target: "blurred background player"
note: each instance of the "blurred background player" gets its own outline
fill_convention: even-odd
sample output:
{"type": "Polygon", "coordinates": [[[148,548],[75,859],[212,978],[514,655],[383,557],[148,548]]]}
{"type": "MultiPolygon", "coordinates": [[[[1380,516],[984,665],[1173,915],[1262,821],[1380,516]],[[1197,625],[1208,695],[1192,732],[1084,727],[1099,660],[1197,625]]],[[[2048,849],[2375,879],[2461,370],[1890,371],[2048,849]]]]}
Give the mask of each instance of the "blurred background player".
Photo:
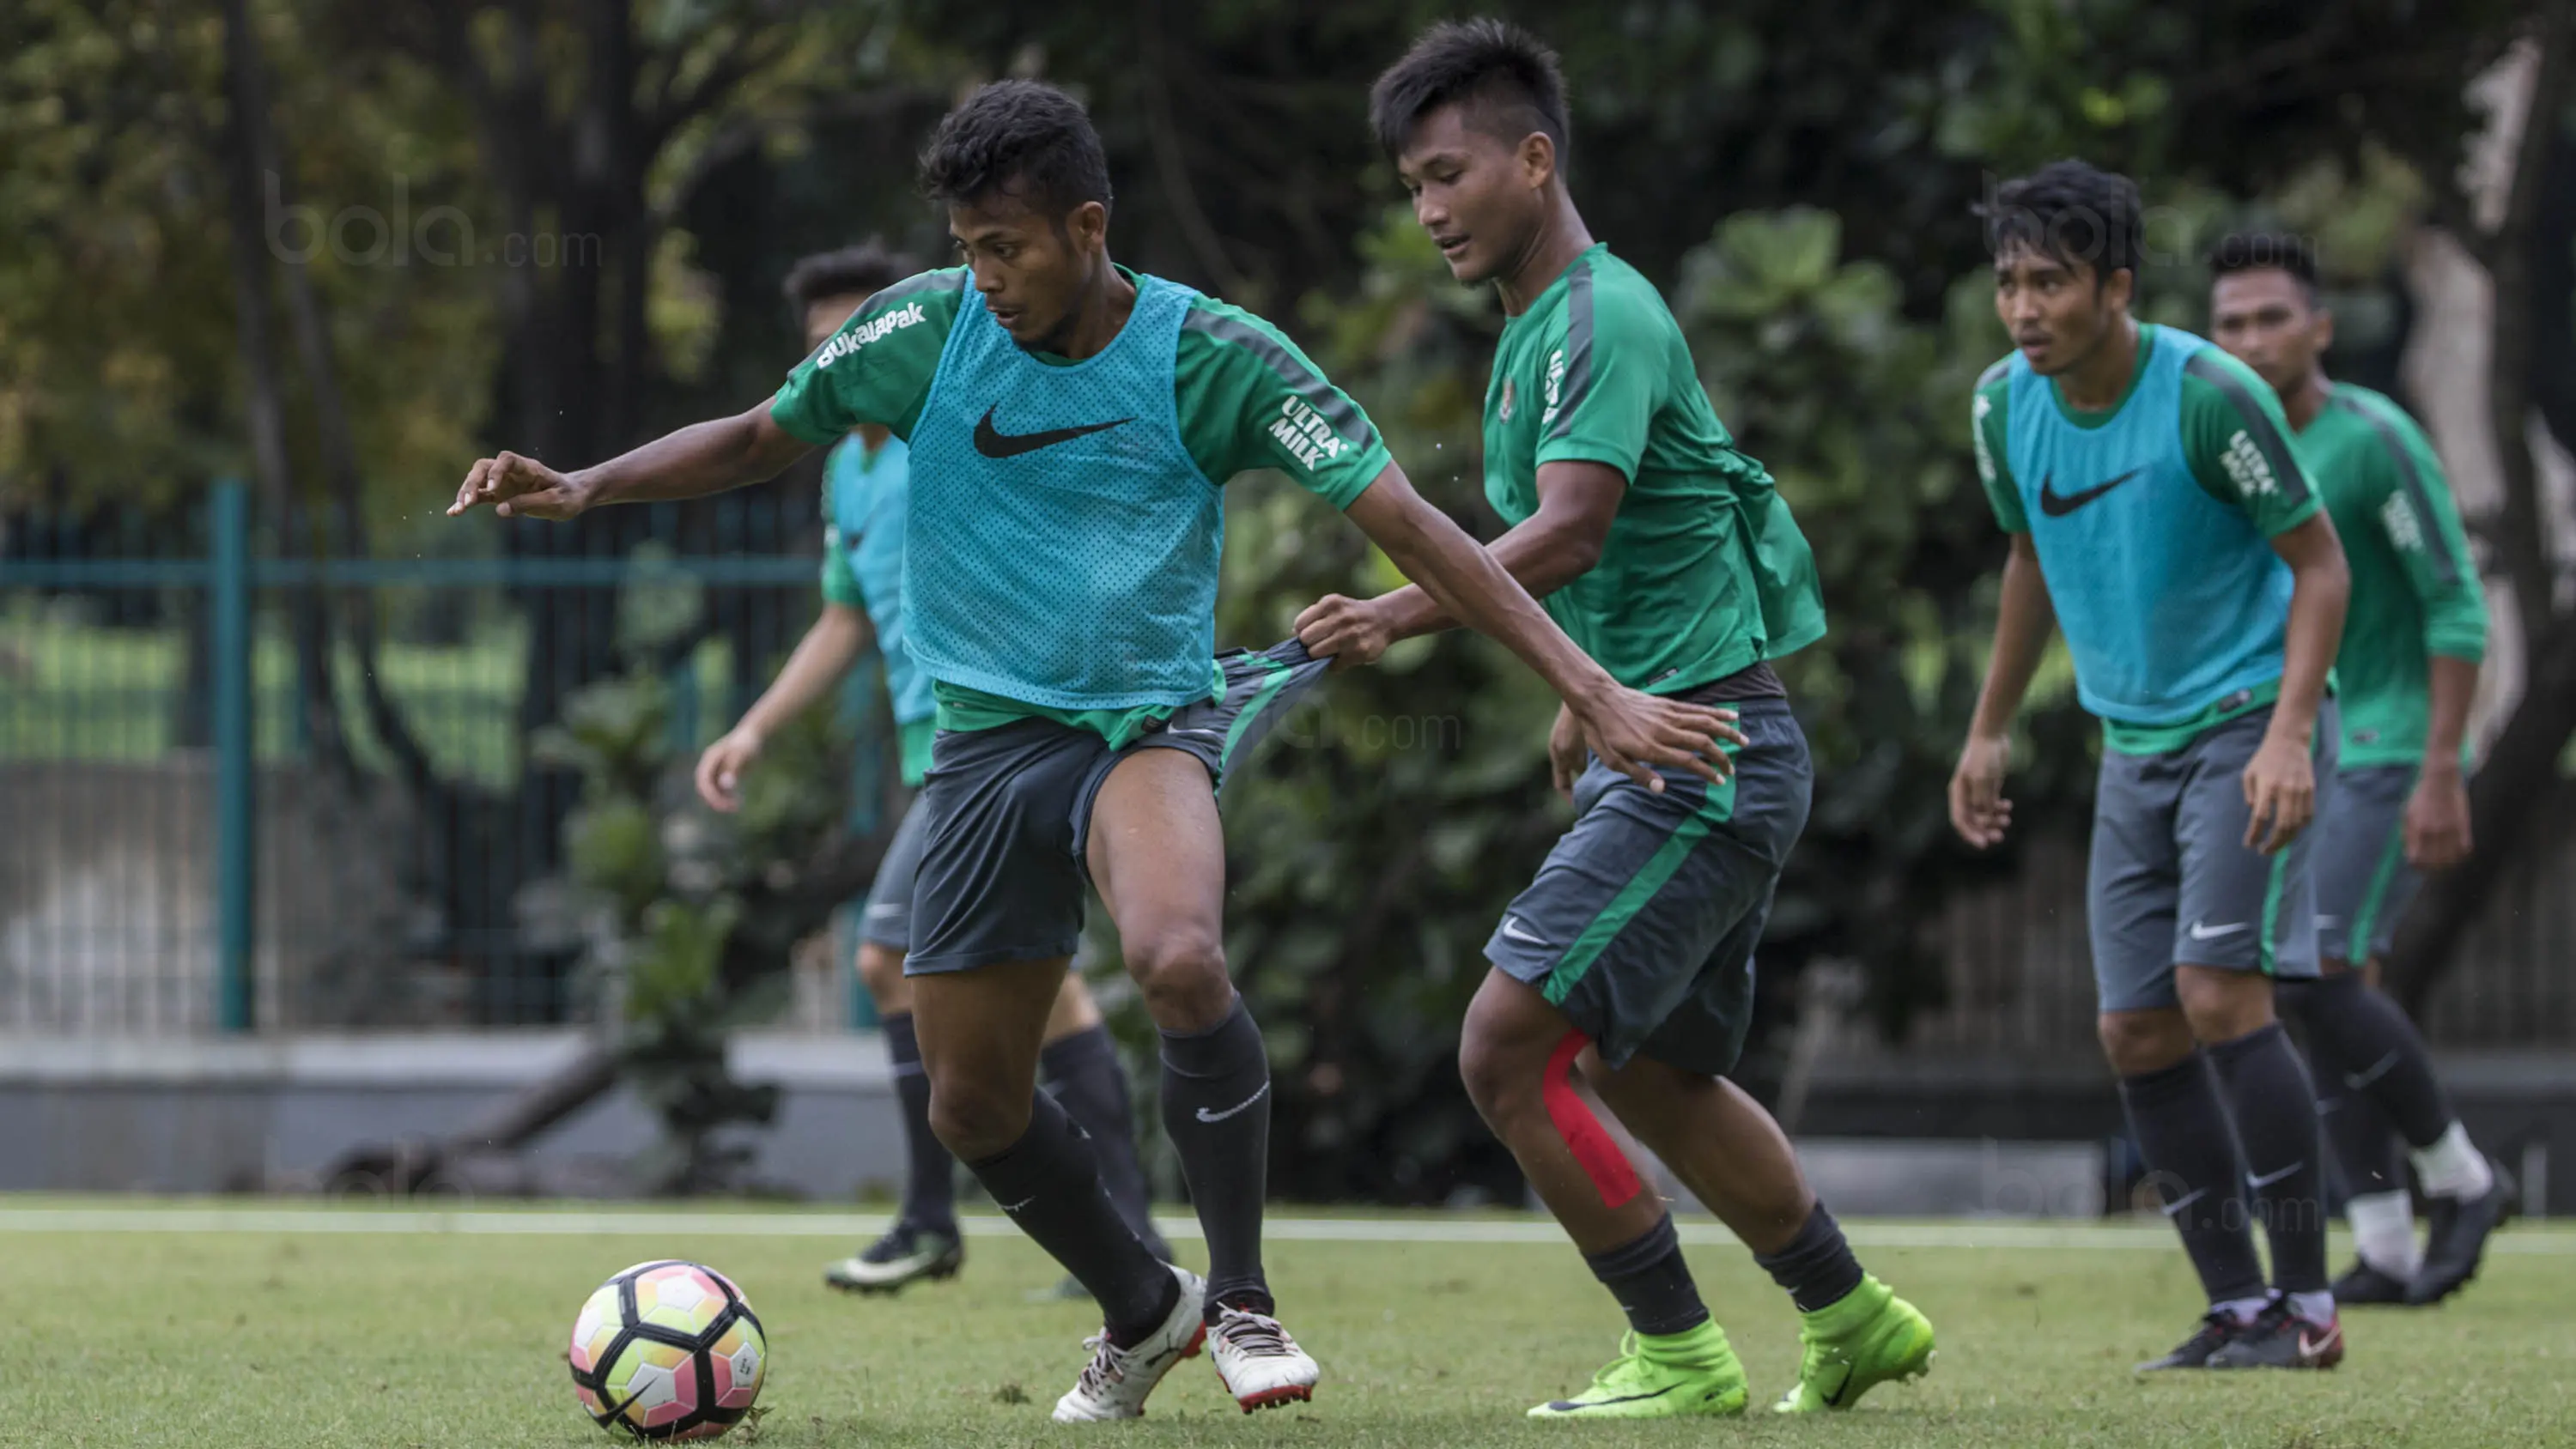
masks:
{"type": "MultiPolygon", "coordinates": [[[[1601,666],[1630,687],[1735,711],[1744,737],[1724,782],[1672,770],[1653,791],[1591,759],[1564,713],[1551,734],[1554,774],[1579,816],[1485,946],[1492,965],[1463,1026],[1461,1070],[1473,1101],[1630,1320],[1623,1351],[1580,1393],[1532,1407],[1531,1418],[1648,1418],[1742,1413],[1750,1395],[1742,1364],[1699,1296],[1668,1211],[1572,1087],[1576,1065],[1619,1119],[1753,1250],[1802,1313],[1801,1377],[1776,1406],[1782,1413],[1850,1408],[1872,1385],[1925,1372],[1935,1349],[1931,1324],[1859,1266],[1840,1228],[1808,1187],[1785,1135],[1760,1105],[1729,1081],[1752,1018],[1755,952],[1784,862],[1805,824],[1813,782],[1806,741],[1769,660],[1821,637],[1825,625],[1808,548],[1763,466],[1738,450],[1709,405],[1681,330],[1652,284],[1593,240],[1567,189],[1565,91],[1555,54],[1517,26],[1482,20],[1433,27],[1374,85],[1371,120],[1425,227],[1462,284],[1496,286],[1506,317],[1483,414],[1487,500],[1511,526],[1491,552],[1601,666]]],[[[1367,601],[1327,596],[1298,621],[1309,648],[1364,664],[1397,640],[1455,626],[1434,598],[1412,586],[1367,601]]]]}
{"type": "MultiPolygon", "coordinates": [[[[934,710],[930,682],[906,653],[901,600],[909,463],[907,446],[879,425],[856,428],[831,448],[824,466],[825,550],[822,611],[772,685],[732,730],[704,751],[696,771],[699,794],[716,810],[738,809],[737,783],[777,725],[829,696],[875,639],[898,733],[901,781],[916,790],[929,766],[934,710]]],[[[888,1044],[901,1112],[907,1170],[897,1220],[881,1239],[826,1269],[828,1284],[861,1292],[893,1292],[917,1280],[950,1278],[962,1264],[963,1246],[955,1218],[954,1159],[929,1126],[929,1088],[913,1027],[910,988],[901,968],[911,938],[911,901],[926,819],[915,802],[896,829],[862,911],[856,964],[888,1044]]],[[[1130,1085],[1099,1011],[1078,972],[1067,971],[1046,1026],[1039,1065],[1043,1084],[1093,1140],[1109,1196],[1153,1253],[1168,1260],[1170,1250],[1151,1225],[1149,1192],[1137,1155],[1130,1085]]],[[[873,295],[920,270],[916,262],[872,244],[802,258],[783,287],[811,350],[819,347],[873,295]]]]}
{"type": "Polygon", "coordinates": [[[1974,451],[1995,516],[2011,538],[1989,668],[1949,793],[1953,826],[1975,848],[1996,845],[2009,829],[2010,728],[2054,624],[2064,630],[2083,706],[2104,721],[2086,910],[2102,1040],[2140,1150],[2207,1293],[2208,1313],[2183,1345],[2139,1368],[2333,1367],[2344,1347],[2326,1271],[2319,1131],[2311,1082],[2274,1013],[2273,978],[2314,978],[2318,966],[2306,834],[2337,739],[2324,692],[2342,626],[2349,580],[2333,526],[2291,451],[2279,402],[2255,373],[2198,337],[2131,317],[2143,222],[2136,185],[2078,161],[2061,161],[1999,188],[1985,210],[1999,313],[2018,350],[1985,372],[1973,398],[1974,451]],[[2249,1226],[2263,1221],[2273,1258],[2269,1292],[2249,1226]]]}
{"type": "Polygon", "coordinates": [[[2422,1038],[2398,1004],[2377,989],[2376,972],[2421,876],[2464,860],[2471,846],[2466,731],[2489,625],[2483,592],[2440,462],[2418,425],[2386,395],[2326,376],[2320,357],[2333,345],[2333,314],[2319,302],[2314,256],[2300,237],[2239,233],[2213,250],[2212,337],[2276,390],[2306,476],[2323,497],[2348,560],[2353,588],[2335,669],[2342,735],[2334,785],[2323,793],[2312,857],[2321,974],[2314,982],[2282,983],[2280,1000],[2305,1029],[2326,1133],[2346,1180],[2358,1261],[2334,1285],[2338,1302],[2432,1304],[2470,1279],[2511,1198],[2510,1178],[2474,1146],[2447,1101],[2422,1038]],[[2402,1135],[2434,1211],[2431,1238],[2420,1258],[2397,1143],[2402,1135]]]}

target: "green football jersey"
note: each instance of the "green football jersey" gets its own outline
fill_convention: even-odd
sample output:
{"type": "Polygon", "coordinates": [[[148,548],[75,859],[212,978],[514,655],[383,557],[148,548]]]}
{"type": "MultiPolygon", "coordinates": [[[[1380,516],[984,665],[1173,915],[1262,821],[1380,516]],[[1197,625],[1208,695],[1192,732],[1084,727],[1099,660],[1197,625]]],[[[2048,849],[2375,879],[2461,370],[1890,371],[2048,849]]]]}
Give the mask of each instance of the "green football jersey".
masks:
{"type": "Polygon", "coordinates": [[[2326,407],[2292,441],[2303,468],[2321,492],[2343,545],[2351,575],[2351,596],[2336,667],[2342,717],[2340,768],[2417,763],[2422,759],[2430,724],[2429,658],[2434,655],[2479,662],[2484,653],[2489,622],[2481,582],[2438,459],[2421,429],[2395,402],[2380,393],[2348,383],[2334,385],[2326,407]]]}
{"type": "Polygon", "coordinates": [[[1651,282],[1598,244],[1577,257],[1502,333],[1490,380],[1483,421],[1486,498],[1507,523],[1517,525],[1538,511],[1538,468],[1555,461],[1592,461],[1617,469],[1629,482],[1596,567],[1542,601],[1562,629],[1621,683],[1661,695],[1689,691],[1820,638],[1825,618],[1811,554],[1764,466],[1738,449],[1708,401],[1680,327],[1651,282]]]}

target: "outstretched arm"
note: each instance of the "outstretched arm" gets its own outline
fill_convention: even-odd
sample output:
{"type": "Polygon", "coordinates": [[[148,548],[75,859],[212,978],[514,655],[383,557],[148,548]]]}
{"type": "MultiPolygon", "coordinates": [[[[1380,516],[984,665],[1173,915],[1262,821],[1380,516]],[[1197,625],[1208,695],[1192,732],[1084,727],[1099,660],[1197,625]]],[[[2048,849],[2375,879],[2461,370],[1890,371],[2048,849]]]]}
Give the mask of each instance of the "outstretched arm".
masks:
{"type": "Polygon", "coordinates": [[[448,513],[452,517],[489,503],[500,516],[568,520],[593,507],[614,503],[694,498],[753,484],[775,476],[814,447],[782,429],[772,418],[769,401],[744,413],[686,427],[590,468],[563,474],[533,459],[507,452],[475,462],[448,513]]]}
{"type": "Polygon", "coordinates": [[[1346,511],[1351,520],[1449,615],[1508,646],[1551,685],[1575,715],[1599,760],[1652,790],[1663,788],[1654,766],[1683,767],[1714,781],[1729,766],[1718,741],[1740,742],[1731,712],[1660,699],[1624,688],[1567,637],[1500,563],[1445,515],[1420,498],[1399,468],[1390,463],[1346,511]]]}
{"type": "MultiPolygon", "coordinates": [[[[1489,546],[1489,553],[1532,598],[1544,598],[1588,572],[1598,563],[1628,483],[1621,471],[1601,462],[1568,460],[1542,464],[1537,471],[1538,510],[1489,546]]],[[[1417,583],[1365,601],[1331,594],[1305,610],[1297,620],[1298,633],[1313,654],[1335,656],[1338,667],[1371,664],[1395,641],[1454,627],[1460,622],[1417,583]]]]}

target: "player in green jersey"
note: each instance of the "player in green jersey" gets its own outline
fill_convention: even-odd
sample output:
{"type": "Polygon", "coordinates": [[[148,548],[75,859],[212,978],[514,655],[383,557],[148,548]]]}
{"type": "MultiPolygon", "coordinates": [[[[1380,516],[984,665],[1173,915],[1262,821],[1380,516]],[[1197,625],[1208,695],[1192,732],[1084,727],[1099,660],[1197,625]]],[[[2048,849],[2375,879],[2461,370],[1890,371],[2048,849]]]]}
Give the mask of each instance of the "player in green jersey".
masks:
{"type": "MultiPolygon", "coordinates": [[[[1935,1337],[1923,1316],[1862,1270],[1839,1227],[1806,1184],[1786,1136],[1758,1103],[1727,1081],[1750,1026],[1755,952],[1781,868],[1807,817],[1812,777],[1805,741],[1770,661],[1822,635],[1824,618],[1807,546],[1762,464],[1739,450],[1711,408],[1678,325],[1652,285],[1590,236],[1565,182],[1566,105],[1555,55],[1527,32],[1492,19],[1433,27],[1374,86],[1373,124],[1457,280],[1496,287],[1506,318],[1483,414],[1486,497],[1510,525],[1492,552],[1597,662],[1631,687],[1737,709],[1743,734],[1731,779],[1714,785],[1676,773],[1655,793],[1587,758],[1568,717],[1560,716],[1549,754],[1578,818],[1486,944],[1492,966],[1464,1022],[1460,1067],[1471,1097],[1630,1320],[1623,1351],[1586,1388],[1531,1408],[1534,1419],[1611,1419],[1742,1413],[1750,1393],[1741,1363],[1699,1296],[1668,1213],[1573,1087],[1574,1072],[1749,1246],[1801,1310],[1804,1360],[1780,1412],[1849,1408],[1874,1385],[1928,1369],[1935,1337]]],[[[1312,651],[1366,663],[1396,640],[1453,625],[1438,599],[1411,587],[1372,599],[1324,598],[1299,619],[1312,651]]]]}
{"type": "MultiPolygon", "coordinates": [[[[934,713],[931,687],[907,654],[900,602],[909,451],[883,427],[861,427],[834,444],[824,466],[825,555],[820,613],[775,680],[733,728],[703,752],[694,776],[700,796],[719,812],[739,809],[739,777],[756,763],[777,727],[830,695],[874,641],[898,732],[902,784],[917,790],[930,762],[934,713]]],[[[860,913],[856,967],[888,1044],[905,1153],[905,1176],[896,1221],[879,1239],[825,1270],[830,1286],[866,1294],[895,1292],[916,1281],[946,1279],[959,1271],[965,1249],[954,1212],[954,1160],[929,1126],[929,1083],[922,1067],[903,962],[911,940],[911,900],[928,819],[916,796],[895,831],[860,913]]],[[[1136,1152],[1132,1100],[1125,1070],[1082,975],[1068,970],[1042,1037],[1041,1077],[1100,1152],[1104,1183],[1126,1219],[1157,1257],[1170,1255],[1150,1221],[1150,1195],[1136,1152]]],[[[807,352],[819,349],[872,296],[920,271],[911,261],[872,243],[804,258],[791,268],[783,289],[804,329],[807,352]]]]}
{"type": "Polygon", "coordinates": [[[1652,697],[1623,685],[1581,651],[1493,558],[1414,492],[1362,412],[1273,327],[1177,284],[1116,266],[1108,253],[1111,189],[1100,139],[1079,104],[1050,86],[1011,80],[979,88],[941,121],[923,155],[925,190],[943,205],[964,264],[883,290],[761,404],[568,474],[508,452],[474,464],[452,506],[561,520],[605,504],[703,495],[762,480],[858,425],[884,424],[914,455],[903,598],[914,656],[935,681],[940,729],[925,789],[932,824],[914,894],[913,1009],[938,1132],[1009,1217],[1089,1288],[1104,1312],[1088,1365],[1054,1410],[1062,1421],[1136,1418],[1163,1375],[1202,1346],[1245,1409],[1309,1397],[1320,1370],[1279,1321],[1259,1256],[1271,1089],[1263,1041],[1229,978],[1221,944],[1225,865],[1215,775],[1302,671],[1321,667],[1294,644],[1230,670],[1211,663],[1224,481],[1247,468],[1276,468],[1338,509],[1458,618],[1509,646],[1557,690],[1595,753],[1641,783],[1674,766],[1713,782],[1729,768],[1721,745],[1742,742],[1729,711],[1652,697]],[[1103,1194],[1095,1152],[1059,1106],[1033,1089],[1039,1038],[1080,931],[1086,881],[1099,889],[1163,1042],[1163,1110],[1209,1247],[1207,1280],[1154,1259],[1103,1194]]]}
{"type": "Polygon", "coordinates": [[[2316,823],[2315,902],[2322,974],[2315,982],[2282,983],[2282,1003],[2305,1025],[2326,1133],[2345,1177],[2358,1261],[2334,1286],[2338,1302],[2432,1304],[2470,1279],[2512,1196],[2508,1176],[2473,1145],[2440,1086],[2419,1032],[2374,980],[2419,874],[2455,866],[2470,850],[2465,733],[2488,628],[2482,585],[2437,458],[2420,428],[2384,394],[2329,378],[2319,360],[2333,342],[2333,314],[2320,303],[2313,255],[2299,237],[2242,233],[2223,240],[2213,252],[2212,337],[2276,389],[2304,469],[2324,497],[2352,571],[2352,598],[2336,664],[2343,735],[2336,776],[2316,823]],[[2419,1256],[2397,1143],[2402,1135],[2434,1212],[2430,1240],[2419,1256]]]}

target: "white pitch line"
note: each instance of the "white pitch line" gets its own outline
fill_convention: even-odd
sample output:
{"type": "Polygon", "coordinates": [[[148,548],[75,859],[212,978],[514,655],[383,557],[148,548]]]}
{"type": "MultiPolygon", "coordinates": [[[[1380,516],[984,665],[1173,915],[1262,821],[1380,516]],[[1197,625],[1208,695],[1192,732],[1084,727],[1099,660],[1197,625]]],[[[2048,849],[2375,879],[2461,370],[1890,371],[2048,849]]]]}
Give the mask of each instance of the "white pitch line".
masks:
{"type": "MultiPolygon", "coordinates": [[[[0,1234],[127,1233],[282,1235],[465,1235],[621,1237],[864,1238],[883,1231],[891,1219],[884,1215],[659,1211],[615,1212],[477,1208],[452,1211],[311,1209],[183,1208],[0,1208],[0,1234]]],[[[2174,1239],[2161,1227],[2010,1221],[1920,1223],[1855,1221],[1844,1224],[1854,1245],[1865,1248],[1930,1249],[2170,1251],[2174,1239]]],[[[1380,1244],[1565,1244],[1561,1229],[1545,1219],[1272,1217],[1263,1226],[1270,1240],[1380,1244]]],[[[2576,1234],[2508,1232],[2493,1240],[2489,1251],[2510,1256],[2576,1257],[2576,1234]]],[[[960,1224],[969,1237],[1017,1237],[1019,1229],[996,1215],[967,1215],[960,1224]]],[[[1686,1244],[1724,1244],[1733,1238],[1716,1222],[1685,1220],[1676,1224],[1686,1244]]],[[[1156,1223],[1170,1239],[1197,1239],[1200,1225],[1192,1218],[1162,1217],[1156,1223]]]]}

